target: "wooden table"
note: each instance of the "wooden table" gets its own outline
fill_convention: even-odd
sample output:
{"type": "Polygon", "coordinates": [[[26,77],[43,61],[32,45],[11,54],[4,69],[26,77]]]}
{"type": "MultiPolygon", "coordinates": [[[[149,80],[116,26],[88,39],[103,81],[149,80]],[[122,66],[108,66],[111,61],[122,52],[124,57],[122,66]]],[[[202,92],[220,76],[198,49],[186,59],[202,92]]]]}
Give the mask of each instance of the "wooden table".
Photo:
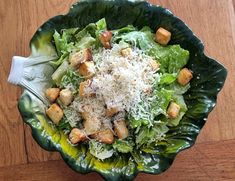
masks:
{"type": "MultiPolygon", "coordinates": [[[[168,8],[187,23],[198,36],[202,39],[205,44],[205,50],[207,54],[217,59],[227,67],[229,71],[228,77],[224,88],[218,98],[218,103],[200,134],[194,147],[183,152],[178,155],[172,167],[165,173],[158,175],[152,175],[140,174],[136,180],[231,180],[235,180],[235,71],[235,17],[234,13],[235,5],[235,0],[151,0],[150,2],[161,5],[168,8]]],[[[98,174],[92,173],[85,176],[74,172],[68,168],[57,153],[50,153],[43,150],[38,146],[32,138],[30,129],[22,121],[17,108],[17,102],[22,90],[15,86],[9,85],[6,80],[8,76],[11,62],[11,57],[15,55],[28,56],[30,52],[28,45],[30,39],[38,27],[49,18],[59,14],[66,13],[73,0],[0,0],[0,76],[1,80],[0,85],[0,171],[0,180],[92,180],[102,180],[98,174]]]]}

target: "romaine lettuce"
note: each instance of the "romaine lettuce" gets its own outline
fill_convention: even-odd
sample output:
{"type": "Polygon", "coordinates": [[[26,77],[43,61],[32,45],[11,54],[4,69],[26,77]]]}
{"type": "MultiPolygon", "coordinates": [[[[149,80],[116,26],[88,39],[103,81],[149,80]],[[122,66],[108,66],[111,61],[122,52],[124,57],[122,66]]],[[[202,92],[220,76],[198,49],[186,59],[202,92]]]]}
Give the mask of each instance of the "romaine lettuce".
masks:
{"type": "Polygon", "coordinates": [[[133,44],[131,45],[137,46],[141,49],[147,54],[151,56],[160,62],[161,66],[160,71],[164,73],[178,73],[182,67],[183,68],[187,63],[189,58],[189,53],[188,51],[181,48],[180,45],[169,45],[165,47],[155,42],[154,34],[152,34],[151,29],[148,27],[144,27],[142,30],[138,31],[131,29],[130,32],[124,33],[123,34],[117,33],[114,37],[114,41],[117,42],[122,41],[120,40],[133,44]]]}
{"type": "Polygon", "coordinates": [[[120,140],[116,140],[114,144],[113,142],[113,148],[119,152],[124,153],[132,152],[133,150],[134,143],[132,141],[122,140],[118,139],[120,140]]]}
{"type": "Polygon", "coordinates": [[[94,140],[90,140],[89,143],[89,150],[92,155],[99,159],[103,160],[112,156],[114,152],[114,150],[113,150],[111,145],[108,145],[94,140]]]}
{"type": "Polygon", "coordinates": [[[55,31],[53,37],[55,45],[59,59],[50,63],[56,67],[57,67],[64,62],[71,52],[76,52],[85,48],[90,48],[93,46],[98,46],[100,45],[98,37],[101,32],[105,30],[106,30],[107,27],[105,19],[101,19],[96,23],[91,23],[84,28],[80,30],[77,28],[65,29],[60,32],[62,33],[55,31]]]}

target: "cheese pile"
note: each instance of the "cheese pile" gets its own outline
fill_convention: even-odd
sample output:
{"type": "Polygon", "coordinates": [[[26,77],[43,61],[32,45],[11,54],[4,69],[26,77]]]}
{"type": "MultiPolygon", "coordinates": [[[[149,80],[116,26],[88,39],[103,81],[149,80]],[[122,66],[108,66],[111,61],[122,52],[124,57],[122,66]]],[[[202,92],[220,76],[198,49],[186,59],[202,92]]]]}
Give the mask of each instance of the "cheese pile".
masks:
{"type": "MultiPolygon", "coordinates": [[[[96,74],[93,78],[91,82],[90,88],[85,91],[95,91],[96,97],[94,98],[88,97],[81,100],[75,100],[73,104],[76,109],[80,111],[92,111],[92,115],[96,117],[101,118],[106,122],[110,122],[105,117],[105,107],[114,107],[121,111],[126,111],[132,115],[137,118],[142,116],[139,114],[144,113],[147,114],[145,108],[149,107],[148,102],[148,98],[150,98],[152,87],[154,83],[159,79],[159,74],[152,68],[151,63],[152,58],[146,55],[144,55],[142,51],[136,48],[132,51],[130,55],[125,57],[120,54],[121,48],[118,44],[115,44],[111,50],[107,49],[100,49],[97,53],[93,54],[93,60],[96,64],[96,74]],[[84,110],[89,104],[89,109],[93,110],[84,110]]],[[[149,119],[148,115],[145,119],[149,119]]]]}

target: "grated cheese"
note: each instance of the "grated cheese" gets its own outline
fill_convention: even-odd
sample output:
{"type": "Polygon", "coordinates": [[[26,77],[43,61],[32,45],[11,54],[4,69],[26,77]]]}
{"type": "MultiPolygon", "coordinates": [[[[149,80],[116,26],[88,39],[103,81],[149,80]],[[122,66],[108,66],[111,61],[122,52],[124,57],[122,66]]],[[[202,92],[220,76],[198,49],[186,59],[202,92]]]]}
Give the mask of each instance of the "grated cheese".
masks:
{"type": "Polygon", "coordinates": [[[91,97],[80,99],[78,98],[74,101],[72,106],[77,110],[81,112],[86,111],[92,112],[92,116],[100,119],[105,127],[110,127],[111,118],[105,117],[105,109],[108,107],[114,107],[121,111],[126,111],[132,115],[136,118],[151,119],[151,116],[149,110],[150,105],[149,103],[151,99],[153,99],[152,95],[150,94],[152,87],[157,80],[159,80],[159,74],[151,67],[151,63],[152,58],[146,55],[144,55],[142,51],[136,48],[132,52],[129,56],[123,57],[120,53],[122,47],[116,43],[111,50],[107,49],[101,49],[93,55],[93,61],[95,62],[96,70],[96,74],[92,80],[89,88],[85,90],[86,93],[95,92],[97,97],[91,98],[91,97]]]}

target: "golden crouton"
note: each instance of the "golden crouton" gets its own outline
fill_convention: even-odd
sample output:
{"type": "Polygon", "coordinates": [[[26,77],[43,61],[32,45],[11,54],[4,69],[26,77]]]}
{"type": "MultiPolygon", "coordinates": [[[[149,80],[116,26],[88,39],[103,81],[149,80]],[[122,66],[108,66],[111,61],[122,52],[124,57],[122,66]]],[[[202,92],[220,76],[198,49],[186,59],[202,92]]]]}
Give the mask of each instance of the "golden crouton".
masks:
{"type": "Polygon", "coordinates": [[[111,41],[110,43],[112,36],[112,32],[110,31],[105,31],[101,33],[99,37],[99,39],[104,47],[107,49],[111,49],[111,41]]]}
{"type": "Polygon", "coordinates": [[[131,56],[132,50],[131,48],[126,48],[121,50],[121,55],[124,57],[128,57],[130,54],[131,56]]]}
{"type": "Polygon", "coordinates": [[[192,78],[193,78],[193,74],[192,73],[189,69],[185,68],[183,68],[180,72],[177,79],[178,83],[184,86],[189,83],[192,78]]]}
{"type": "Polygon", "coordinates": [[[58,124],[63,117],[63,110],[55,103],[51,105],[46,111],[47,116],[56,124],[58,124]]]}
{"type": "Polygon", "coordinates": [[[92,118],[91,114],[87,111],[82,111],[84,112],[80,112],[83,119],[86,120],[91,119],[92,118]]]}
{"type": "Polygon", "coordinates": [[[95,134],[91,136],[93,138],[100,142],[108,144],[112,144],[114,141],[114,136],[112,131],[108,128],[100,131],[99,131],[95,134]]]}
{"type": "Polygon", "coordinates": [[[178,117],[180,110],[180,106],[174,102],[171,102],[168,108],[167,113],[170,119],[171,117],[173,119],[178,117]]]}
{"type": "Polygon", "coordinates": [[[93,61],[87,61],[85,62],[80,64],[79,68],[78,69],[78,70],[81,75],[87,77],[85,78],[89,78],[92,77],[95,73],[95,66],[93,61]]]}
{"type": "Polygon", "coordinates": [[[45,92],[45,94],[47,98],[51,103],[56,102],[54,101],[58,98],[60,90],[59,88],[48,88],[45,92]]]}
{"type": "Polygon", "coordinates": [[[126,125],[125,120],[121,119],[117,120],[115,120],[114,123],[114,130],[117,135],[119,139],[126,139],[124,138],[128,137],[129,132],[126,125]]]}
{"type": "Polygon", "coordinates": [[[171,38],[171,32],[167,31],[167,30],[161,27],[157,30],[156,35],[156,40],[159,44],[163,45],[167,45],[169,42],[171,38]]]}
{"type": "Polygon", "coordinates": [[[83,123],[84,129],[87,134],[87,135],[91,135],[97,133],[101,128],[101,122],[98,118],[94,117],[88,115],[88,118],[85,119],[83,123]]]}
{"type": "Polygon", "coordinates": [[[107,117],[111,117],[120,111],[119,110],[119,109],[115,107],[109,107],[111,108],[107,108],[106,111],[106,115],[107,117]]]}
{"type": "Polygon", "coordinates": [[[71,90],[68,89],[64,89],[60,91],[60,97],[59,98],[62,103],[66,106],[67,106],[72,102],[73,98],[73,94],[71,90]]]}
{"type": "Polygon", "coordinates": [[[90,49],[84,49],[71,55],[69,59],[70,63],[72,67],[77,68],[79,67],[81,63],[88,61],[92,61],[93,60],[92,55],[92,53],[90,49]]]}
{"type": "Polygon", "coordinates": [[[160,65],[156,60],[151,59],[149,63],[150,63],[151,68],[155,71],[159,69],[160,65]]]}
{"type": "Polygon", "coordinates": [[[87,137],[86,136],[84,130],[81,130],[77,128],[73,128],[70,133],[69,135],[69,139],[72,144],[76,144],[82,141],[86,140],[87,137]]]}
{"type": "Polygon", "coordinates": [[[89,87],[91,83],[91,80],[87,80],[85,81],[80,83],[79,88],[79,95],[81,98],[86,97],[91,97],[95,95],[95,92],[89,87]]]}

